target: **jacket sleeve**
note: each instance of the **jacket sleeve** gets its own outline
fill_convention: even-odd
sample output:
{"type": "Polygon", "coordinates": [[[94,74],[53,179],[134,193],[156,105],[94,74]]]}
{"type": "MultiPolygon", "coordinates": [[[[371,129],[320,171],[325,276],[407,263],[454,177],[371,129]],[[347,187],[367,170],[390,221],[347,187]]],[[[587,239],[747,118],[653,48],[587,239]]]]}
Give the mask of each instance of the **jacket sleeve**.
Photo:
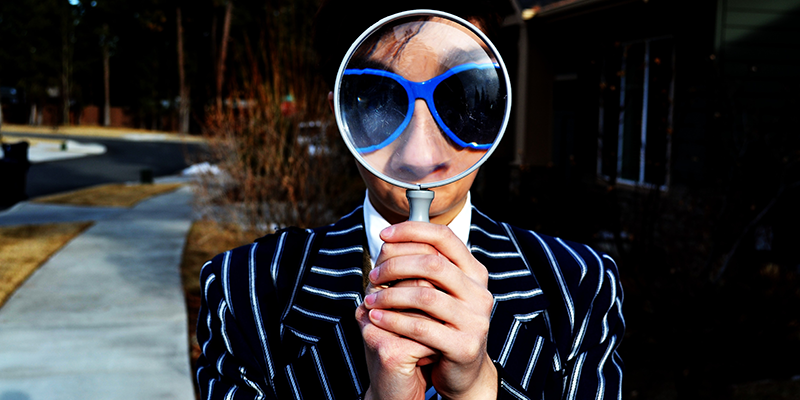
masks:
{"type": "Polygon", "coordinates": [[[610,256],[601,253],[600,257],[603,274],[597,290],[588,308],[576,304],[580,319],[576,320],[576,327],[567,361],[563,398],[568,400],[579,399],[620,399],[623,371],[622,361],[617,351],[624,334],[625,326],[622,310],[623,294],[616,264],[610,256]],[[581,319],[581,325],[577,324],[581,319]]]}
{"type": "Polygon", "coordinates": [[[218,255],[203,266],[201,274],[202,299],[197,328],[197,337],[202,353],[197,362],[197,381],[202,399],[276,399],[264,361],[258,359],[263,353],[258,340],[247,334],[247,327],[254,317],[248,296],[247,278],[243,282],[241,274],[247,271],[247,264],[241,265],[241,258],[247,258],[247,246],[218,255]]]}

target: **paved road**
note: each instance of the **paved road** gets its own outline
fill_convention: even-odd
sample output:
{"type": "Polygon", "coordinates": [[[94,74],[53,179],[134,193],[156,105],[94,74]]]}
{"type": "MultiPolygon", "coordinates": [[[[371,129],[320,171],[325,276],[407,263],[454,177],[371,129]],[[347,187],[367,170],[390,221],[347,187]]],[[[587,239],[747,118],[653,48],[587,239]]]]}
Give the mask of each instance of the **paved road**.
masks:
{"type": "Polygon", "coordinates": [[[27,193],[30,198],[106,183],[139,181],[141,169],[151,169],[155,177],[172,175],[187,167],[186,155],[198,155],[204,145],[193,143],[179,143],[163,141],[146,142],[104,138],[57,135],[25,134],[10,132],[2,132],[6,137],[23,136],[53,139],[69,139],[84,143],[98,143],[107,147],[106,154],[83,157],[76,159],[33,164],[29,170],[27,182],[27,193]]]}

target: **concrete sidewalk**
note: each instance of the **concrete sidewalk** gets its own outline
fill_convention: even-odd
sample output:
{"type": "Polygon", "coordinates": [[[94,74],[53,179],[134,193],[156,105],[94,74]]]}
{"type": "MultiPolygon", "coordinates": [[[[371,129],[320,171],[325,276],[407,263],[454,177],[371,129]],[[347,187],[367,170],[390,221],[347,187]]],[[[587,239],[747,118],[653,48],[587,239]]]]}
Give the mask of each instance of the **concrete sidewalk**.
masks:
{"type": "Polygon", "coordinates": [[[184,187],[174,192],[151,198],[130,209],[100,209],[93,213],[84,207],[50,206],[45,210],[38,206],[23,204],[0,214],[0,225],[23,221],[42,223],[48,214],[58,221],[91,218],[98,222],[59,251],[28,279],[0,310],[0,400],[82,399],[194,399],[189,362],[187,336],[187,317],[179,273],[179,265],[186,235],[191,224],[191,189],[184,187]]]}

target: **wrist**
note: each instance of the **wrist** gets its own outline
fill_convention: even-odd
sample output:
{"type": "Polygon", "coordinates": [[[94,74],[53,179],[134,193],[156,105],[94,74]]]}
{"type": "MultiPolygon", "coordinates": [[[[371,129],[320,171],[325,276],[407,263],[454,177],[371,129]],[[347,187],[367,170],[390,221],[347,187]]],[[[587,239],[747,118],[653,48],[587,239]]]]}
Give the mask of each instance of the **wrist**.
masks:
{"type": "Polygon", "coordinates": [[[498,395],[499,374],[491,359],[487,353],[484,358],[481,364],[480,371],[471,388],[460,396],[448,398],[448,400],[477,400],[496,399],[498,395]]]}

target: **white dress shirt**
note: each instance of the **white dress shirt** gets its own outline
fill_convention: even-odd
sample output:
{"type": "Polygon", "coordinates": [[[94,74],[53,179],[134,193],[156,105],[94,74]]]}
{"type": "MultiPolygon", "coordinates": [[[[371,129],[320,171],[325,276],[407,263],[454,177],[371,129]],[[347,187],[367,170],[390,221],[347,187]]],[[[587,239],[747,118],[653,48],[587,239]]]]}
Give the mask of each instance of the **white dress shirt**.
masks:
{"type": "MultiPolygon", "coordinates": [[[[379,235],[382,230],[390,226],[387,220],[377,212],[370,202],[367,190],[363,207],[365,227],[369,248],[369,252],[372,265],[374,267],[382,246],[384,242],[379,235]]],[[[448,225],[448,226],[455,234],[466,246],[468,241],[471,221],[471,198],[468,192],[464,206],[457,215],[448,225]]]]}

